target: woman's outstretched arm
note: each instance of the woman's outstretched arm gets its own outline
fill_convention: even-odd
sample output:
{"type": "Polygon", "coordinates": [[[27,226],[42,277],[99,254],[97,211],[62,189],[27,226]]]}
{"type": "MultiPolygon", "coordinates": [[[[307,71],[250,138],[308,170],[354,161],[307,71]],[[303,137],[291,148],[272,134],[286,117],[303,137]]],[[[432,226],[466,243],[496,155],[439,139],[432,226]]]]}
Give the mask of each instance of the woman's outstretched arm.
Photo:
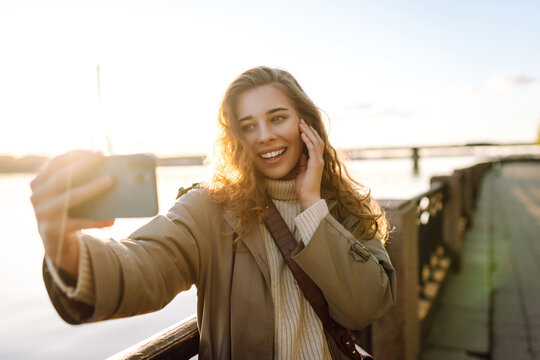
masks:
{"type": "Polygon", "coordinates": [[[101,239],[85,234],[79,234],[80,240],[87,252],[91,270],[91,277],[94,288],[94,301],[90,308],[75,299],[69,298],[58,286],[48,268],[44,266],[44,274],[46,286],[54,306],[65,321],[75,324],[136,315],[159,310],[167,304],[180,292],[188,289],[198,281],[200,268],[200,252],[208,247],[207,242],[198,240],[209,238],[219,233],[216,229],[214,204],[205,192],[197,190],[182,196],[166,215],[159,215],[133,233],[128,238],[118,241],[110,239],[101,239]]]}

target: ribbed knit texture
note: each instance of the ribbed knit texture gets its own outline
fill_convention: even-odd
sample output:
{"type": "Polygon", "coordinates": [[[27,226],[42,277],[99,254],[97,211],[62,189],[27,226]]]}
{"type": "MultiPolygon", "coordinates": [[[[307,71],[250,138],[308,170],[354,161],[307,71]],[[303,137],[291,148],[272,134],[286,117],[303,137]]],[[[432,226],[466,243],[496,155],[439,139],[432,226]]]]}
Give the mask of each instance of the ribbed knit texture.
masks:
{"type": "Polygon", "coordinates": [[[79,260],[78,275],[76,287],[69,286],[62,280],[57,271],[56,268],[48,256],[45,258],[47,266],[52,277],[61,290],[65,293],[67,297],[77,300],[89,305],[94,305],[95,301],[95,291],[92,279],[92,272],[91,265],[87,249],[82,237],[82,233],[78,233],[79,251],[79,260]]]}
{"type": "MultiPolygon", "coordinates": [[[[274,359],[331,359],[322,324],[312,307],[305,298],[292,273],[285,262],[281,253],[264,224],[262,224],[261,229],[268,262],[271,280],[271,291],[274,304],[274,359]]],[[[302,240],[306,245],[316,230],[322,218],[328,211],[325,201],[321,200],[302,212],[295,188],[295,180],[285,181],[267,180],[269,194],[281,215],[297,241],[302,240]]]]}

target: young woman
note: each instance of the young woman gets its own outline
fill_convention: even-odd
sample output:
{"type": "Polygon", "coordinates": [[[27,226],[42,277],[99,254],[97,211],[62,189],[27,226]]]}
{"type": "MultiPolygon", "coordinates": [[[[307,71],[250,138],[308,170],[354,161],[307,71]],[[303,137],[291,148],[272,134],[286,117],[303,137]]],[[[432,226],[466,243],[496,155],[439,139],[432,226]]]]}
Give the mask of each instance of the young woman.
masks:
{"type": "Polygon", "coordinates": [[[105,177],[67,191],[69,177],[86,171],[102,159],[102,155],[84,151],[76,151],[57,157],[41,170],[32,183],[32,199],[45,249],[44,279],[53,304],[64,320],[70,323],[84,323],[145,313],[162,308],[180,292],[196,284],[198,299],[197,311],[200,334],[200,359],[333,359],[345,358],[303,295],[264,223],[268,198],[273,202],[298,243],[292,258],[321,289],[328,303],[330,316],[337,322],[351,331],[362,329],[378,318],[393,304],[395,291],[393,268],[384,247],[388,226],[378,205],[364,188],[351,179],[328,140],[319,111],[294,78],[286,71],[258,66],[243,73],[227,88],[219,113],[218,124],[220,132],[216,145],[215,170],[212,181],[183,194],[165,216],[158,216],[124,240],[118,241],[98,239],[83,233],[80,229],[110,226],[114,222],[69,218],[66,209],[105,191],[112,186],[113,180],[105,177]]]}

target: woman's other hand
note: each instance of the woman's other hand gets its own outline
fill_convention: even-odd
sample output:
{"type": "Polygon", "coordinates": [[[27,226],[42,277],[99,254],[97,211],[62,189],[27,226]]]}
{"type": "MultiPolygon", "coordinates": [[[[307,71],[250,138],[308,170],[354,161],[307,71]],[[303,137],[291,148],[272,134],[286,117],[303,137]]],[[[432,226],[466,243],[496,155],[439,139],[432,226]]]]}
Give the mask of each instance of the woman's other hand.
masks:
{"type": "Polygon", "coordinates": [[[30,184],[32,192],[31,199],[34,209],[39,232],[42,239],[46,255],[59,267],[75,278],[78,276],[79,244],[76,234],[80,229],[108,227],[113,224],[115,220],[98,220],[74,218],[69,217],[68,210],[72,207],[86,201],[95,196],[104,192],[114,185],[114,179],[109,176],[104,176],[72,188],[72,180],[78,176],[93,169],[104,160],[104,156],[100,153],[81,150],[75,150],[54,158],[42,167],[30,184]]]}
{"type": "Polygon", "coordinates": [[[316,130],[301,119],[299,125],[301,139],[304,143],[308,151],[309,160],[304,153],[300,156],[299,165],[299,172],[296,178],[296,189],[303,211],[316,202],[321,199],[321,183],[324,164],[323,156],[325,145],[316,130]]]}

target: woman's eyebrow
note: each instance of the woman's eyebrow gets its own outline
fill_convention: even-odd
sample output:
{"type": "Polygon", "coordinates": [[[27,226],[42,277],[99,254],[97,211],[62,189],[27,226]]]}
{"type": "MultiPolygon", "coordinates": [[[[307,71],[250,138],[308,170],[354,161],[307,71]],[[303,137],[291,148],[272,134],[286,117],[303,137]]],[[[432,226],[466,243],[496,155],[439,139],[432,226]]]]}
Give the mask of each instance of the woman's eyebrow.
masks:
{"type": "MultiPolygon", "coordinates": [[[[270,115],[276,112],[283,111],[288,111],[289,109],[285,107],[278,107],[267,111],[266,114],[266,115],[270,115]]],[[[244,117],[243,117],[238,120],[239,123],[243,121],[245,121],[253,119],[253,117],[252,115],[248,115],[244,117]]]]}
{"type": "Polygon", "coordinates": [[[239,123],[243,121],[251,120],[254,117],[250,115],[249,115],[247,116],[246,116],[242,118],[239,119],[238,122],[239,123]]]}
{"type": "Polygon", "coordinates": [[[283,107],[277,107],[279,108],[275,108],[270,110],[266,112],[267,115],[274,114],[272,113],[278,112],[284,110],[288,111],[290,109],[283,107]]]}

